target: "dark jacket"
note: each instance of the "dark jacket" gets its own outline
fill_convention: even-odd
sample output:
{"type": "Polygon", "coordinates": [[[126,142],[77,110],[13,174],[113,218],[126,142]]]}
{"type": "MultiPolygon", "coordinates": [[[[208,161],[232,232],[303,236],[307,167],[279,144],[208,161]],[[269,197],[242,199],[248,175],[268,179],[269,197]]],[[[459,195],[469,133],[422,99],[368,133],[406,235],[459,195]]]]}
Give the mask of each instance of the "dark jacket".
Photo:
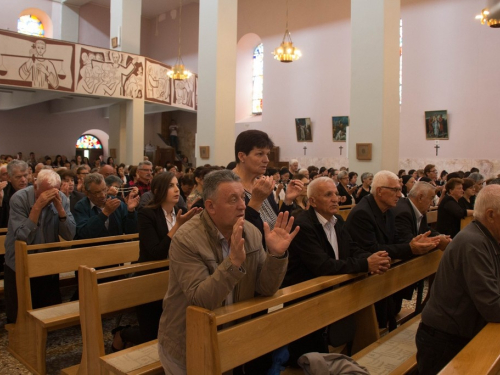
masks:
{"type": "Polygon", "coordinates": [[[75,190],[69,195],[70,207],[70,211],[74,216],[75,212],[75,207],[77,202],[86,197],[86,195],[82,193],[75,190]]]}
{"type": "Polygon", "coordinates": [[[340,216],[336,215],[337,221],[335,225],[335,230],[337,238],[340,259],[336,259],[334,251],[319,220],[313,207],[310,207],[308,211],[305,211],[298,215],[294,223],[294,228],[300,225],[300,231],[292,242],[289,248],[289,262],[287,271],[282,287],[295,284],[321,276],[349,273],[368,272],[368,263],[366,259],[370,254],[359,247],[351,238],[351,237],[344,227],[344,221],[340,216]]]}
{"type": "Polygon", "coordinates": [[[439,235],[439,232],[428,226],[426,214],[423,216],[420,225],[418,232],[417,231],[417,219],[412,205],[409,198],[401,198],[398,202],[396,207],[391,209],[395,217],[396,230],[401,241],[408,243],[417,235],[425,233],[430,230],[431,232],[430,236],[433,237],[439,235]]]}
{"type": "Polygon", "coordinates": [[[4,194],[2,202],[2,206],[0,208],[0,228],[7,228],[8,226],[9,217],[10,205],[10,200],[12,196],[16,191],[13,187],[10,181],[4,189],[4,194]]]}
{"type": "Polygon", "coordinates": [[[353,198],[348,192],[342,184],[343,183],[339,183],[337,186],[338,192],[340,196],[344,196],[346,197],[346,201],[342,203],[339,203],[339,205],[352,205],[353,203],[353,198]]]}
{"type": "Polygon", "coordinates": [[[362,199],[351,211],[347,219],[345,226],[354,241],[363,249],[372,253],[384,250],[388,252],[389,256],[393,259],[406,259],[412,256],[411,248],[408,242],[403,244],[397,233],[395,222],[394,214],[392,210],[388,210],[384,213],[380,210],[373,196],[369,195],[362,199]]]}
{"type": "Polygon", "coordinates": [[[107,229],[105,223],[108,218],[105,214],[96,212],[91,208],[89,198],[87,197],[80,200],[75,207],[75,219],[77,227],[75,239],[83,239],[103,237],[137,233],[137,212],[128,212],[127,207],[123,202],[109,217],[109,224],[107,229]]]}
{"type": "Polygon", "coordinates": [[[438,206],[438,214],[437,225],[436,229],[441,233],[449,235],[453,238],[460,230],[461,219],[467,217],[467,210],[461,206],[452,196],[446,195],[438,206]]]}
{"type": "MultiPolygon", "coordinates": [[[[138,214],[139,240],[140,249],[139,262],[152,261],[167,259],[169,254],[171,239],[168,235],[169,232],[164,213],[161,206],[156,209],[145,207],[140,210],[138,214]]],[[[176,214],[178,209],[176,206],[175,210],[176,214]]]]}

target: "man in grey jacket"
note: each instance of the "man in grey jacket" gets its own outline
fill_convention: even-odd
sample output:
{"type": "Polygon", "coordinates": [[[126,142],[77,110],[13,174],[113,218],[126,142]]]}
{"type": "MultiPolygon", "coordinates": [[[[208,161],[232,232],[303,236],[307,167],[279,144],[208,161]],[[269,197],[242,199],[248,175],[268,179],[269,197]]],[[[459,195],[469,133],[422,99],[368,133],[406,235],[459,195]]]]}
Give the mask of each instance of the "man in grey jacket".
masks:
{"type": "Polygon", "coordinates": [[[291,241],[299,230],[298,226],[291,234],[293,218],[288,221],[288,213],[279,215],[273,232],[265,222],[264,229],[268,252],[263,250],[261,234],[257,228],[244,220],[245,208],[245,193],[239,177],[228,169],[209,173],[204,180],[203,198],[205,203],[205,209],[200,215],[196,216],[178,230],[172,241],[170,249],[170,275],[168,291],[163,304],[163,309],[158,336],[159,355],[166,374],[186,374],[186,308],[190,305],[200,306],[210,310],[254,297],[255,293],[262,295],[272,295],[278,290],[286,271],[288,259],[286,251],[291,241]]]}
{"type": "Polygon", "coordinates": [[[488,185],[480,191],[476,199],[473,222],[459,232],[447,248],[440,263],[431,292],[429,301],[422,312],[422,320],[416,335],[418,371],[420,375],[436,374],[489,322],[500,323],[500,185],[488,185]]]}

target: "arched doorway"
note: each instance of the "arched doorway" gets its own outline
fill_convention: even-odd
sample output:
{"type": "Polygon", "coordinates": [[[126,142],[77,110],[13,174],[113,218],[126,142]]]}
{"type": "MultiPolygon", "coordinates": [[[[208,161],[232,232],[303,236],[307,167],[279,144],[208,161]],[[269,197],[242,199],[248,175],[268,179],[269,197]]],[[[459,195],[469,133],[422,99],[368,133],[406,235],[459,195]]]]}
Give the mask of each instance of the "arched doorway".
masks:
{"type": "Polygon", "coordinates": [[[83,158],[87,157],[92,168],[94,165],[95,160],[103,157],[103,146],[100,140],[95,136],[91,134],[84,134],[76,141],[76,156],[80,156],[83,158]]]}

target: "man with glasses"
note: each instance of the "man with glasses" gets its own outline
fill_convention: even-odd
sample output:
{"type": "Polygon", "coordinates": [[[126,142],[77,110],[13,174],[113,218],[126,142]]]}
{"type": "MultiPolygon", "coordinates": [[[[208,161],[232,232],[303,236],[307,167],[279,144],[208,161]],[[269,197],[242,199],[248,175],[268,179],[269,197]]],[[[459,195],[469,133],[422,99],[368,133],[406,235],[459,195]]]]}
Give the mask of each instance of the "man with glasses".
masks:
{"type": "Polygon", "coordinates": [[[26,188],[28,185],[28,164],[24,161],[15,159],[8,164],[6,168],[8,182],[4,181],[0,182],[0,227],[3,228],[8,227],[10,204],[10,199],[17,191],[26,188]]]}
{"type": "Polygon", "coordinates": [[[107,196],[108,189],[102,175],[98,173],[91,173],[84,179],[84,189],[87,197],[80,200],[75,207],[75,219],[77,226],[75,239],[83,239],[103,237],[134,233],[138,233],[137,222],[137,214],[135,210],[139,203],[139,197],[136,191],[132,191],[126,204],[117,198],[112,198],[107,196]]]}
{"type": "Polygon", "coordinates": [[[131,187],[133,186],[137,187],[139,192],[139,196],[151,190],[151,186],[150,186],[153,176],[153,164],[149,161],[143,161],[138,164],[137,171],[137,180],[134,185],[127,184],[127,187],[131,187]]]}
{"type": "MultiPolygon", "coordinates": [[[[408,259],[414,254],[423,254],[437,247],[439,243],[439,237],[429,237],[430,232],[418,235],[409,242],[403,242],[398,234],[396,229],[394,213],[390,208],[395,207],[401,196],[401,187],[397,175],[389,171],[383,170],[374,175],[371,194],[362,199],[352,210],[347,219],[345,226],[352,238],[361,248],[372,253],[385,250],[392,259],[408,259]]],[[[400,306],[395,306],[391,296],[375,304],[379,326],[384,329],[388,324],[391,330],[396,328],[395,316],[399,312],[400,306]]]]}

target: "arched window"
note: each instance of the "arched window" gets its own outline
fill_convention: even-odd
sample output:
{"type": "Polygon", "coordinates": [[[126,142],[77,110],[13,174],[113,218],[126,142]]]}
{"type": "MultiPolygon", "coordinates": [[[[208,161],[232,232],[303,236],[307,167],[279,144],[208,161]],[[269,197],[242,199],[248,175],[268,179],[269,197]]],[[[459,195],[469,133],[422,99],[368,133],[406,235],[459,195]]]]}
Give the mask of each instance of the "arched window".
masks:
{"type": "Polygon", "coordinates": [[[263,106],[263,44],[261,43],[254,49],[253,56],[253,64],[252,75],[253,79],[252,90],[252,114],[261,114],[263,106]]]}
{"type": "Polygon", "coordinates": [[[76,146],[77,149],[103,149],[102,144],[98,138],[90,134],[85,134],[80,137],[77,141],[76,146]]]}
{"type": "Polygon", "coordinates": [[[42,37],[45,35],[45,31],[43,23],[34,15],[27,14],[22,16],[18,19],[17,30],[20,33],[33,36],[42,37]]]}

